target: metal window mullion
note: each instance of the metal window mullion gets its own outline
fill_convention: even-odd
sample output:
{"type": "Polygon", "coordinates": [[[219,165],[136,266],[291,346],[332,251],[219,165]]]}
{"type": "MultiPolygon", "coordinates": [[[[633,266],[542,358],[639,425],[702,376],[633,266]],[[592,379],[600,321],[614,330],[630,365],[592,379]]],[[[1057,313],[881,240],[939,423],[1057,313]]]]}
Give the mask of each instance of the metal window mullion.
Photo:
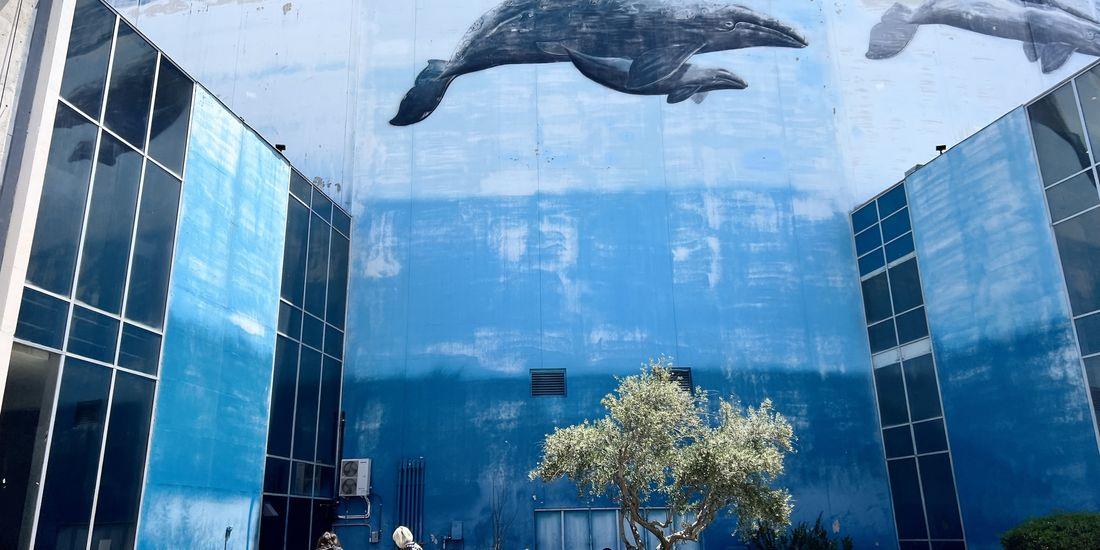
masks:
{"type": "Polygon", "coordinates": [[[1054,226],[1059,225],[1067,221],[1080,217],[1085,214],[1097,209],[1100,208],[1100,203],[1087,208],[1068,216],[1059,219],[1055,221],[1050,217],[1049,208],[1048,209],[1047,217],[1052,220],[1051,225],[1054,226]]]}
{"type": "Polygon", "coordinates": [[[117,376],[117,371],[111,368],[111,381],[109,387],[106,412],[103,423],[104,426],[93,492],[93,497],[90,514],[86,542],[85,546],[86,550],[91,550],[92,536],[94,532],[96,511],[99,495],[99,490],[101,485],[105,458],[105,452],[112,414],[112,407],[117,376]]]}
{"type": "Polygon", "coordinates": [[[105,125],[105,113],[109,99],[109,95],[114,62],[117,49],[117,43],[118,33],[121,23],[121,17],[116,13],[114,13],[115,24],[111,39],[111,44],[106,75],[104,82],[104,89],[102,101],[98,115],[97,125],[101,126],[105,125]]]}

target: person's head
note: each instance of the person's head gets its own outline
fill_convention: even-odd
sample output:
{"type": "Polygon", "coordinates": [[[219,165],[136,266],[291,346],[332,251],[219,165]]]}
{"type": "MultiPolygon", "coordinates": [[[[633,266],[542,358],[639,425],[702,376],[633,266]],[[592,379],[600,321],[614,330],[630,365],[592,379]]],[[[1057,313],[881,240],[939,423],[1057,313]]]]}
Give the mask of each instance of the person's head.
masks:
{"type": "Polygon", "coordinates": [[[415,541],[410,530],[404,526],[400,526],[393,532],[393,540],[397,547],[403,549],[415,541]]]}
{"type": "Polygon", "coordinates": [[[319,538],[316,546],[317,550],[328,550],[338,548],[341,546],[338,538],[334,532],[324,532],[319,538]]]}

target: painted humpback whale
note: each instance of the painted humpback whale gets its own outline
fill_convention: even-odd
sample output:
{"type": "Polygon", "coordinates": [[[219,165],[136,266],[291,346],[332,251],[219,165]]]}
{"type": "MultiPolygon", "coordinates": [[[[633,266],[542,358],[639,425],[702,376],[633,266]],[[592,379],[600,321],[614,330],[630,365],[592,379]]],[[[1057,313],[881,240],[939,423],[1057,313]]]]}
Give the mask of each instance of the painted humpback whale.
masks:
{"type": "Polygon", "coordinates": [[[697,103],[701,103],[710,91],[726,89],[745,89],[748,85],[743,79],[724,69],[699,67],[685,62],[675,74],[650,85],[631,89],[627,84],[632,63],[630,59],[594,57],[566,48],[575,67],[586,77],[613,90],[625,93],[639,95],[667,95],[667,102],[671,104],[678,103],[690,98],[697,103]]]}
{"type": "Polygon", "coordinates": [[[625,84],[629,90],[650,86],[677,73],[688,59],[695,54],[759,46],[803,48],[809,43],[799,32],[775,19],[727,1],[699,0],[506,0],[476,21],[466,33],[450,60],[430,60],[403,99],[398,114],[389,122],[399,127],[422,121],[436,109],[455,77],[503,65],[571,61],[568,49],[594,57],[626,59],[632,61],[625,84]]]}
{"type": "Polygon", "coordinates": [[[866,56],[871,59],[883,59],[895,56],[905,48],[921,25],[944,25],[996,37],[1021,41],[1028,60],[1041,62],[1042,70],[1048,73],[1060,68],[1075,51],[1100,57],[1100,23],[1080,10],[1075,9],[1057,0],[930,0],[914,10],[901,4],[895,4],[871,30],[869,47],[866,56]]]}

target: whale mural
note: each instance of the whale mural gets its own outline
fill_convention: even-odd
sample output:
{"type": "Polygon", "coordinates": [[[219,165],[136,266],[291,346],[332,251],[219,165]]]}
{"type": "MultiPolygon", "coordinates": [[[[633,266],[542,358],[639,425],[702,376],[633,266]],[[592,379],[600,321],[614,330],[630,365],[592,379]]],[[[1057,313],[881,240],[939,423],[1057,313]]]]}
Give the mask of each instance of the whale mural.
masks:
{"type": "Polygon", "coordinates": [[[872,28],[866,57],[873,59],[884,59],[896,56],[909,44],[921,25],[943,25],[1000,38],[1021,41],[1026,58],[1032,62],[1040,62],[1043,73],[1050,73],[1063,66],[1075,51],[1100,57],[1100,23],[1084,11],[1059,0],[931,0],[914,9],[899,3],[895,4],[883,14],[881,21],[872,28]]]}
{"type": "Polygon", "coordinates": [[[468,30],[450,60],[430,60],[403,99],[398,113],[389,124],[404,127],[424,120],[438,107],[452,81],[459,76],[507,64],[573,62],[586,77],[620,92],[640,95],[669,94],[669,102],[677,102],[707,90],[745,88],[745,82],[731,74],[685,66],[694,54],[761,46],[803,48],[809,44],[799,31],[773,18],[729,2],[660,0],[507,0],[478,19],[468,30]]]}

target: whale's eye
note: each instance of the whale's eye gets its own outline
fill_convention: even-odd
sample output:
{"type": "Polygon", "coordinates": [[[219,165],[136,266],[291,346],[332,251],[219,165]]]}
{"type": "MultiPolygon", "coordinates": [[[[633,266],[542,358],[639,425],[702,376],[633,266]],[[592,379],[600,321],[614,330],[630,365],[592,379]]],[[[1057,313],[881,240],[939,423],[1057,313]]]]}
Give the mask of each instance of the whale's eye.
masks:
{"type": "Polygon", "coordinates": [[[732,21],[726,21],[721,24],[720,29],[723,30],[732,30],[736,27],[736,23],[732,21]]]}

